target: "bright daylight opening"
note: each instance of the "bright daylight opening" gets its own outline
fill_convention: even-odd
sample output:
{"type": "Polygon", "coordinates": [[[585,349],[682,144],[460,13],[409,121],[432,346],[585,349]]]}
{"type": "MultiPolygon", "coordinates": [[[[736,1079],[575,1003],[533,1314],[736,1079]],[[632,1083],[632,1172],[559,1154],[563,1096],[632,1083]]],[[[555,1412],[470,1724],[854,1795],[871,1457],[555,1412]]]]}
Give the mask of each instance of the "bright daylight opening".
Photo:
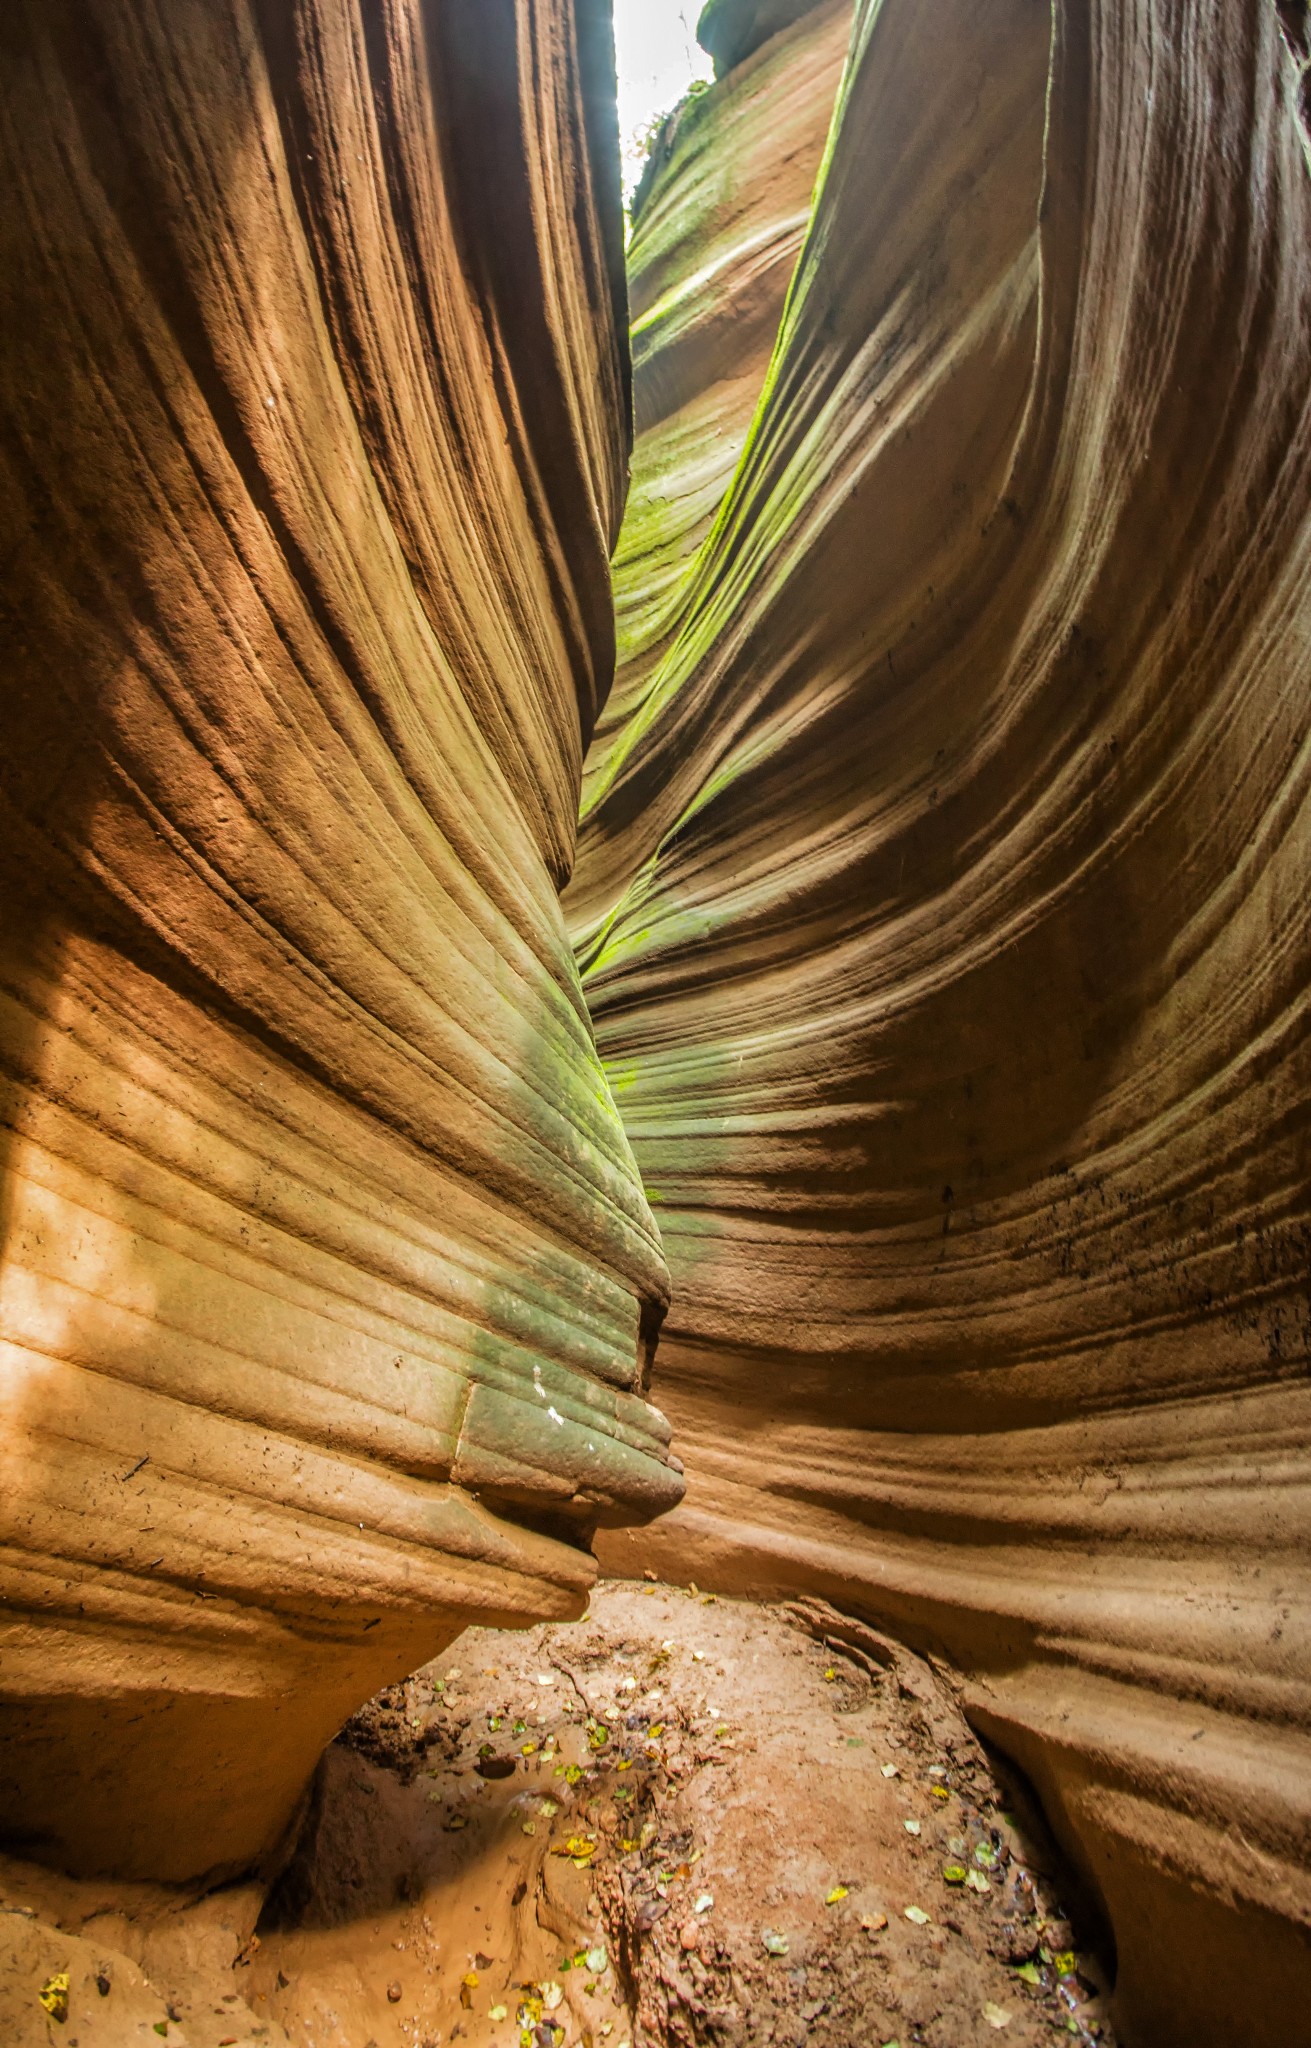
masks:
{"type": "Polygon", "coordinates": [[[701,0],[615,0],[614,10],[620,130],[626,204],[631,198],[647,155],[654,125],[680,101],[695,80],[710,80],[714,70],[710,59],[697,43],[695,33],[701,0]]]}

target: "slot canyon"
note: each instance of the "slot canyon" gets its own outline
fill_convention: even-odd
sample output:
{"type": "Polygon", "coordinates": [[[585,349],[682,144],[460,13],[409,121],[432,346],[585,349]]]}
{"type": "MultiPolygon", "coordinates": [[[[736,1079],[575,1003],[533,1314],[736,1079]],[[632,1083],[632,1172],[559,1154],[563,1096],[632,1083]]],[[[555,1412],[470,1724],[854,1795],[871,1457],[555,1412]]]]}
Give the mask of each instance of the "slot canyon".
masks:
{"type": "Polygon", "coordinates": [[[625,216],[612,0],[11,0],[0,19],[0,1375],[0,2048],[966,2048],[1073,2038],[1092,2048],[1293,2048],[1311,2035],[1311,20],[1288,0],[709,0],[694,25],[707,72],[652,129],[625,216]]]}

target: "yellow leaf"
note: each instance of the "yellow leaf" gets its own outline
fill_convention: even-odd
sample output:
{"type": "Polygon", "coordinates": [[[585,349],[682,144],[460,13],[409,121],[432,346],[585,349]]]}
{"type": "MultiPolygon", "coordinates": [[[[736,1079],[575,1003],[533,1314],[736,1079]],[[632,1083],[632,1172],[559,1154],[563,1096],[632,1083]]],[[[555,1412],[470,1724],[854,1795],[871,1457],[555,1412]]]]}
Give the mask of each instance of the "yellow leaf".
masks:
{"type": "Polygon", "coordinates": [[[69,1973],[65,1971],[52,1975],[43,1986],[38,1995],[40,2003],[51,2018],[62,2024],[67,2021],[70,1983],[69,1973]]]}
{"type": "Polygon", "coordinates": [[[832,1906],[849,1896],[849,1887],[843,1884],[836,1884],[827,1894],[824,1902],[826,1906],[832,1906]]]}

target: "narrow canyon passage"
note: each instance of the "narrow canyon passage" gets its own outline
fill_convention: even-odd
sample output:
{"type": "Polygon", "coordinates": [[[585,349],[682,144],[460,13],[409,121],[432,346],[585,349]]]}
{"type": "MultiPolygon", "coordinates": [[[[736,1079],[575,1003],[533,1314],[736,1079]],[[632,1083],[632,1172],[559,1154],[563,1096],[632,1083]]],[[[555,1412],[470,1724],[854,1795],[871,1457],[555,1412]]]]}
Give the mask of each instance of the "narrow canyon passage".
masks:
{"type": "Polygon", "coordinates": [[[644,0],[14,0],[0,33],[0,1076],[0,2048],[803,2048],[1037,2048],[1286,2048],[1311,2004],[1311,35],[1303,0],[644,0]]]}

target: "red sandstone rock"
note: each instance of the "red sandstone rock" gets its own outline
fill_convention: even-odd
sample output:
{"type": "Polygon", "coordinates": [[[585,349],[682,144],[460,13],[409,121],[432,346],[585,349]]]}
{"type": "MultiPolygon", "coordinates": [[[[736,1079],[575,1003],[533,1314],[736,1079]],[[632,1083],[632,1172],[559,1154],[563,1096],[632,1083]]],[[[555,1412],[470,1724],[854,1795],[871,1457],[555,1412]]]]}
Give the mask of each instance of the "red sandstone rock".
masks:
{"type": "MultiPolygon", "coordinates": [[[[741,1588],[810,1587],[879,1615],[956,1662],[976,1724],[1023,1762],[1115,1931],[1125,2029],[1138,2042],[1281,2042],[1311,1993],[1311,1735],[1307,1064],[1311,547],[1311,191],[1298,105],[1306,43],[1287,48],[1273,6],[861,3],[831,146],[773,357],[730,482],[688,450],[638,474],[619,564],[625,670],[587,768],[585,825],[569,900],[599,1041],[662,1232],[675,1286],[657,1381],[693,1476],[685,1508],[609,1560],[741,1588]]],[[[634,237],[636,306],[657,272],[663,334],[638,332],[638,417],[713,418],[725,357],[698,337],[750,270],[745,241],[721,273],[697,244],[718,159],[745,164],[744,117],[766,162],[776,99],[744,83],[786,45],[780,36],[700,100],[673,137],[634,237]]]]}
{"type": "Polygon", "coordinates": [[[577,1613],[592,1579],[590,1527],[655,1512],[679,1494],[665,1427],[639,1390],[667,1285],[657,1235],[595,1053],[556,895],[572,861],[581,755],[613,667],[607,552],[622,508],[628,410],[610,21],[603,0],[76,0],[18,0],[0,30],[0,369],[4,688],[0,742],[0,1060],[4,1089],[0,1802],[10,1843],[77,1868],[174,1878],[241,1868],[277,1839],[323,1743],[364,1696],[434,1653],[468,1620],[577,1613]]]}

